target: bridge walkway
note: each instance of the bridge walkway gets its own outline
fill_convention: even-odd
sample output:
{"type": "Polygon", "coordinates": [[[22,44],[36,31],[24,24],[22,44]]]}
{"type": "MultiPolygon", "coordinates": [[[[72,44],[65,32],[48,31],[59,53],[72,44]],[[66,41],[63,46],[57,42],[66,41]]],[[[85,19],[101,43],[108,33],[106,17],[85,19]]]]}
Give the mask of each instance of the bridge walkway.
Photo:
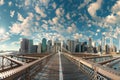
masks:
{"type": "Polygon", "coordinates": [[[34,80],[89,80],[89,79],[84,73],[80,71],[78,67],[64,56],[65,55],[60,54],[59,56],[59,54],[55,54],[49,61],[46,66],[45,66],[41,72],[40,72],[35,76],[34,80]],[[61,72],[60,67],[60,60],[61,60],[62,73],[62,77],[60,74],[61,73],[60,70],[61,72]],[[60,57],[61,59],[59,59],[60,57]]]}

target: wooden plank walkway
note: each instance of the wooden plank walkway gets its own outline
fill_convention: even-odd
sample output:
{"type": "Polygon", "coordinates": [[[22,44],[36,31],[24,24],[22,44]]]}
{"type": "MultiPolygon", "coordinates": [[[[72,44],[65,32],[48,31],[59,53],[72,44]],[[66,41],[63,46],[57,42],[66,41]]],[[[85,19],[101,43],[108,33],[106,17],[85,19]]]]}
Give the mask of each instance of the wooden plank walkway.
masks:
{"type": "MultiPolygon", "coordinates": [[[[61,78],[59,74],[61,73],[59,70],[60,66],[59,59],[60,61],[59,56],[59,54],[55,54],[49,61],[45,67],[44,67],[42,71],[38,73],[34,79],[35,80],[62,80],[59,78],[61,78]]],[[[62,55],[60,56],[61,58],[62,72],[63,76],[63,80],[89,80],[87,76],[82,72],[81,72],[77,66],[65,57],[65,56],[62,55]]]]}

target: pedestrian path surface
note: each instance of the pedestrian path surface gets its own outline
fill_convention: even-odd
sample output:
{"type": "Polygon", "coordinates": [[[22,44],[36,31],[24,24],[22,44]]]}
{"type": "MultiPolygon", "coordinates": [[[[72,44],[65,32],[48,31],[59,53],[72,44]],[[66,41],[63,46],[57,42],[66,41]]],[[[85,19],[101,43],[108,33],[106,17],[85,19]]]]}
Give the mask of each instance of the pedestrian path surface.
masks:
{"type": "Polygon", "coordinates": [[[53,56],[52,57],[48,62],[46,66],[44,67],[42,71],[35,76],[34,80],[89,80],[89,79],[85,74],[81,72],[77,66],[69,60],[63,55],[60,53],[58,53],[53,56]]]}

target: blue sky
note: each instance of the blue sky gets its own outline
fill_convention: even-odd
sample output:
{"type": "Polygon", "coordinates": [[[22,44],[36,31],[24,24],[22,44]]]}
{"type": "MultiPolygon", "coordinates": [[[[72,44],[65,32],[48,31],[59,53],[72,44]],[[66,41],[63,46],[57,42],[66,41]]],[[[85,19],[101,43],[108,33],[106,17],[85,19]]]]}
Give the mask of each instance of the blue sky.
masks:
{"type": "Polygon", "coordinates": [[[78,39],[81,41],[87,41],[89,37],[92,37],[93,41],[98,43],[99,45],[102,35],[105,35],[107,43],[109,44],[111,38],[113,39],[113,43],[118,47],[118,42],[120,30],[120,0],[70,0],[0,0],[0,50],[18,50],[20,45],[20,42],[22,38],[26,38],[33,39],[35,44],[37,44],[42,41],[40,40],[43,38],[52,39],[56,40],[56,39],[60,40],[73,39],[78,39]]]}

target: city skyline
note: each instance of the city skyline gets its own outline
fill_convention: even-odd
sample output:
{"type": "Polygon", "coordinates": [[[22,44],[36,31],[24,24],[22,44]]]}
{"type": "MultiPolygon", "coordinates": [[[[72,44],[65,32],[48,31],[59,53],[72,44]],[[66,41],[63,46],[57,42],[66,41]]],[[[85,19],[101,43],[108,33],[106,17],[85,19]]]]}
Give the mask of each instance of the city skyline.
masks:
{"type": "Polygon", "coordinates": [[[114,45],[116,45],[118,49],[119,47],[119,42],[120,24],[120,0],[115,1],[113,0],[108,0],[110,1],[104,0],[54,0],[26,0],[7,0],[9,1],[4,0],[0,0],[0,10],[1,8],[0,17],[0,50],[19,50],[20,43],[23,37],[24,38],[33,39],[35,44],[37,44],[41,42],[43,38],[54,40],[66,40],[70,39],[75,40],[73,39],[78,39],[82,42],[84,41],[88,41],[88,38],[92,37],[92,40],[100,44],[103,35],[105,35],[107,45],[108,44],[110,43],[110,38],[114,39],[113,40],[114,45]]]}

